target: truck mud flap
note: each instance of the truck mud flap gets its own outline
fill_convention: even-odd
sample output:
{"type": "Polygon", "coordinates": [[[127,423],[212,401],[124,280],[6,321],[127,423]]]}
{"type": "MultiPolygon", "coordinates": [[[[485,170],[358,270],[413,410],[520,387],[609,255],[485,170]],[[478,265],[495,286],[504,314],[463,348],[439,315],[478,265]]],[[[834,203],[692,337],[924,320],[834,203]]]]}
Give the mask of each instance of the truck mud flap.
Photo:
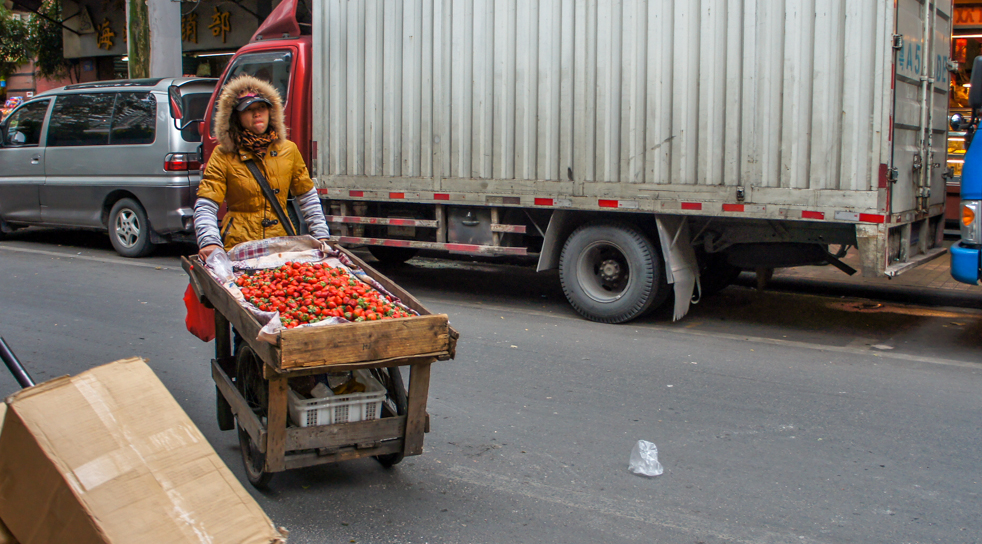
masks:
{"type": "Polygon", "coordinates": [[[679,216],[656,216],[656,222],[664,260],[667,282],[673,285],[675,300],[673,320],[677,321],[687,314],[698,282],[698,266],[695,252],[691,244],[687,217],[679,216]]]}

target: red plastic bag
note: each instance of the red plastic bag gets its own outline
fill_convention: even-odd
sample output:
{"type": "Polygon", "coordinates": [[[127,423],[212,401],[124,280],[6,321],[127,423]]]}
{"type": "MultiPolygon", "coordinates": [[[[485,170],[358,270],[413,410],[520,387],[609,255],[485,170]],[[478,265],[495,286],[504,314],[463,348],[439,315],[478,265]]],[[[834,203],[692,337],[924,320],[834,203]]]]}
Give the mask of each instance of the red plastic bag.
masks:
{"type": "Polygon", "coordinates": [[[185,320],[188,331],[203,341],[208,342],[212,341],[216,336],[214,309],[206,308],[198,299],[190,283],[184,295],[184,300],[187,310],[187,315],[185,320]]]}

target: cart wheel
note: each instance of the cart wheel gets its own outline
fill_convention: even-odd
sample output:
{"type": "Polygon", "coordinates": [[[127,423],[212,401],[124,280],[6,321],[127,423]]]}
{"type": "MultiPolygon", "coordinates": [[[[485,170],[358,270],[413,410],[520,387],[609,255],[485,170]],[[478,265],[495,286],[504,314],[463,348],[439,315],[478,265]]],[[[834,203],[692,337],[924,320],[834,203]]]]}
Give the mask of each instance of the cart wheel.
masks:
{"type": "MultiPolygon", "coordinates": [[[[249,346],[242,346],[236,357],[236,381],[238,390],[246,400],[249,406],[261,421],[267,417],[268,397],[268,385],[262,374],[262,362],[249,346]]],[[[265,470],[266,457],[242,426],[237,425],[238,434],[245,471],[249,482],[258,489],[266,489],[274,474],[265,470]]]]}
{"type": "Polygon", "coordinates": [[[221,431],[226,431],[234,429],[236,427],[234,415],[228,402],[216,385],[216,406],[218,426],[221,431]]]}
{"type": "MultiPolygon", "coordinates": [[[[382,417],[391,417],[405,415],[408,410],[407,394],[399,367],[379,368],[371,371],[374,378],[380,382],[386,388],[387,394],[383,404],[382,417]]],[[[403,452],[374,456],[384,467],[389,468],[397,464],[403,460],[404,456],[403,452]]]]}

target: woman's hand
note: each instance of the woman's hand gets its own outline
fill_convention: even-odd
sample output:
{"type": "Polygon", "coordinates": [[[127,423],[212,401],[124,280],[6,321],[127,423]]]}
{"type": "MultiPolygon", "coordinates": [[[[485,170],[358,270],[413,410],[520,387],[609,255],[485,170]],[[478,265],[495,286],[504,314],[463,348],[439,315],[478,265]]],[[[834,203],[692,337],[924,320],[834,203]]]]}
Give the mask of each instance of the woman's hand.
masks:
{"type": "Polygon", "coordinates": [[[328,252],[332,249],[329,245],[329,239],[327,238],[322,238],[318,239],[321,245],[320,248],[321,251],[328,252]]]}
{"type": "Polygon", "coordinates": [[[221,246],[216,244],[212,244],[204,247],[200,249],[198,254],[199,258],[202,262],[206,262],[208,257],[216,250],[224,250],[221,246]]]}

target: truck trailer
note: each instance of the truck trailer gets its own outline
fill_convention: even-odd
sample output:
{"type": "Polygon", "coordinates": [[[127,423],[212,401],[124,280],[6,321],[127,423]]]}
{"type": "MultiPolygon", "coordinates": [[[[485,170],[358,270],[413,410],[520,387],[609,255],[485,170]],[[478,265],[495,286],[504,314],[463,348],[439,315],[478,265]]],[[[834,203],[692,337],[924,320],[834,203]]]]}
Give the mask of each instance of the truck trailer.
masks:
{"type": "MultiPolygon", "coordinates": [[[[855,246],[864,276],[893,276],[944,253],[945,157],[950,59],[952,0],[704,0],[698,3],[645,0],[404,0],[398,1],[284,0],[231,60],[214,95],[206,123],[224,83],[244,72],[271,80],[283,94],[291,138],[303,151],[335,237],[341,244],[366,246],[382,262],[404,262],[421,250],[484,256],[533,255],[539,271],[556,269],[570,305],[585,318],[610,324],[630,321],[674,298],[676,320],[685,314],[691,302],[728,285],[744,269],[766,274],[775,268],[827,263],[854,274],[839,258],[855,246]]],[[[206,154],[216,144],[206,137],[206,154]]]]}

